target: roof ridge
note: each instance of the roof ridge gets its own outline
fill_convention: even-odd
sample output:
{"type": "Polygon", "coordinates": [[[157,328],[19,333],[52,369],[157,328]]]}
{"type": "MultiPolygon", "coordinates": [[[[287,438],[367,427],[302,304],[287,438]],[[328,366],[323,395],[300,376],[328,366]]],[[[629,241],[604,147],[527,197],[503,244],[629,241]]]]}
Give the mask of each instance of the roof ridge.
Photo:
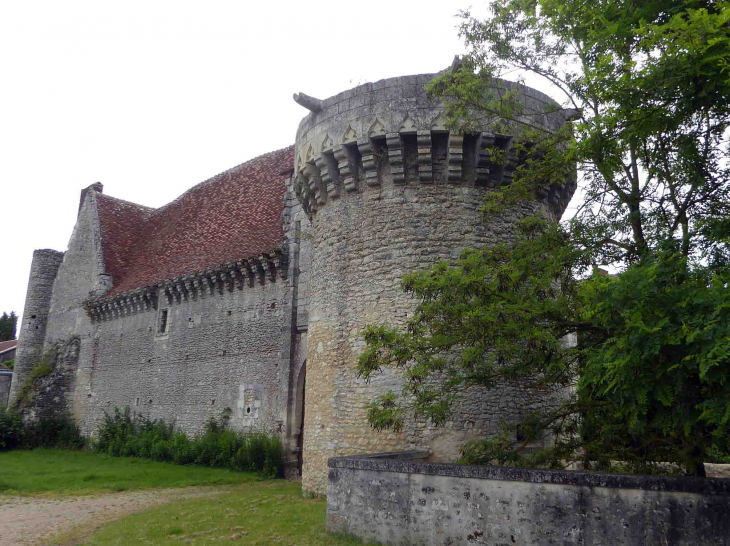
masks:
{"type": "Polygon", "coordinates": [[[114,200],[118,202],[149,210],[150,211],[154,211],[159,210],[153,207],[149,207],[144,205],[123,199],[115,197],[111,195],[100,192],[95,191],[96,195],[96,198],[100,198],[104,199],[106,198],[114,200]]]}
{"type": "Polygon", "coordinates": [[[208,185],[218,181],[222,177],[250,164],[254,162],[280,154],[285,153],[290,149],[294,149],[294,144],[293,144],[286,147],[259,155],[221,172],[196,184],[171,201],[154,210],[157,212],[167,208],[181,200],[187,195],[208,185]]]}

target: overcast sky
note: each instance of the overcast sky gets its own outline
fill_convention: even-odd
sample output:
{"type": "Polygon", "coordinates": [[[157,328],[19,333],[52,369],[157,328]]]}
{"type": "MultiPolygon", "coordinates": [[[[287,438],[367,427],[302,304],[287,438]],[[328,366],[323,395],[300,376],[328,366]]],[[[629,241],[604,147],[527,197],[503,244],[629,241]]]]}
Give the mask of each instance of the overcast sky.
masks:
{"type": "Polygon", "coordinates": [[[435,72],[444,68],[464,49],[457,36],[455,13],[473,4],[475,13],[486,14],[486,5],[480,0],[329,2],[262,2],[213,0],[75,1],[0,0],[0,175],[3,245],[0,262],[0,311],[22,313],[33,249],[47,248],[65,251],[76,219],[80,189],[101,180],[106,194],[151,207],[160,207],[199,182],[258,155],[293,144],[297,124],[308,112],[291,100],[294,91],[325,98],[362,83],[400,75],[435,72]]]}

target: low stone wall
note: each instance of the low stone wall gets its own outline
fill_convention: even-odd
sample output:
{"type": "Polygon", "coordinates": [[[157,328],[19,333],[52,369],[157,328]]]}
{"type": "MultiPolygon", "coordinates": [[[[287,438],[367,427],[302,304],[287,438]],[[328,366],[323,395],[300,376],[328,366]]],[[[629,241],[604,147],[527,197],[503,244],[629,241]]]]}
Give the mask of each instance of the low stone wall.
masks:
{"type": "Polygon", "coordinates": [[[506,546],[515,544],[646,545],[730,545],[730,480],[705,478],[638,476],[570,471],[557,471],[413,462],[397,458],[386,459],[381,454],[331,458],[328,462],[327,532],[352,534],[363,539],[387,544],[432,545],[483,544],[506,546]]]}

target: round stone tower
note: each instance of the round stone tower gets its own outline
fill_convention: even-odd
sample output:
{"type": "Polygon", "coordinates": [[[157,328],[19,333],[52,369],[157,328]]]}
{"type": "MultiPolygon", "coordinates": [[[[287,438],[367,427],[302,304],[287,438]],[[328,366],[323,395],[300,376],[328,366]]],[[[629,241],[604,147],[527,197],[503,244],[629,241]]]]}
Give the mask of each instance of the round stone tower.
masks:
{"type": "MultiPolygon", "coordinates": [[[[364,345],[361,334],[365,324],[403,324],[417,302],[398,287],[404,273],[426,268],[440,260],[454,260],[464,248],[490,245],[513,238],[514,221],[541,208],[557,220],[575,188],[574,180],[552,187],[546,196],[485,222],[479,210],[485,193],[510,182],[517,163],[510,150],[514,136],[492,133],[487,125],[478,134],[452,134],[446,129],[444,104],[427,98],[424,86],[435,74],[391,78],[357,87],[322,101],[303,95],[295,95],[295,100],[312,111],[301,123],[296,136],[294,190],[313,222],[303,452],[303,490],[323,495],[327,482],[327,459],[332,456],[406,449],[425,449],[433,461],[454,461],[464,440],[494,431],[502,419],[517,420],[529,404],[525,391],[514,385],[488,391],[476,389],[464,393],[449,423],[440,429],[410,418],[402,432],[374,432],[367,423],[365,407],[374,397],[390,390],[400,392],[402,380],[389,370],[367,383],[358,377],[356,363],[364,345]],[[495,148],[505,149],[511,161],[501,167],[489,161],[495,148]]],[[[565,113],[543,113],[555,103],[546,95],[521,85],[503,82],[505,88],[518,89],[531,121],[553,132],[565,122],[565,113]]]]}
{"type": "Polygon", "coordinates": [[[16,354],[13,377],[8,403],[12,404],[18,392],[42,354],[44,345],[48,315],[54,281],[65,253],[49,249],[34,250],[23,316],[19,331],[19,339],[16,354]]]}

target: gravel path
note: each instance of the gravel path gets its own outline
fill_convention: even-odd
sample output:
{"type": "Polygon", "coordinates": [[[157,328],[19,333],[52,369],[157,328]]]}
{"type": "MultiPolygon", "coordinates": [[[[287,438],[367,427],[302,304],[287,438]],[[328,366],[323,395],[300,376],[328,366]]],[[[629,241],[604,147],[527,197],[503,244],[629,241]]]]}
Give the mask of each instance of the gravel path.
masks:
{"type": "Polygon", "coordinates": [[[77,526],[87,527],[91,530],[102,526],[110,521],[155,505],[175,500],[216,495],[225,491],[219,487],[188,487],[173,489],[147,490],[51,499],[20,497],[0,496],[0,546],[44,544],[53,537],[70,531],[77,526]]]}

